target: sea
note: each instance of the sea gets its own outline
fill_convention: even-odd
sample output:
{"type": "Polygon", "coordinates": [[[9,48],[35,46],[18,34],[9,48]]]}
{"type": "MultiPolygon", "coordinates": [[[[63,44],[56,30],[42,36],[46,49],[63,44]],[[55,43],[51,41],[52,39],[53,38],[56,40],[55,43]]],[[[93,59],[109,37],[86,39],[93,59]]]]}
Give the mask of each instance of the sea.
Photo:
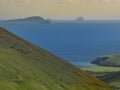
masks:
{"type": "Polygon", "coordinates": [[[63,22],[45,24],[37,23],[14,23],[0,24],[0,26],[5,28],[11,32],[32,43],[50,52],[59,57],[64,59],[69,62],[75,65],[90,65],[90,62],[96,59],[97,57],[107,55],[116,54],[120,54],[120,22],[100,22],[98,21],[94,22],[90,21],[92,22],[79,22],[75,23],[63,22]]]}

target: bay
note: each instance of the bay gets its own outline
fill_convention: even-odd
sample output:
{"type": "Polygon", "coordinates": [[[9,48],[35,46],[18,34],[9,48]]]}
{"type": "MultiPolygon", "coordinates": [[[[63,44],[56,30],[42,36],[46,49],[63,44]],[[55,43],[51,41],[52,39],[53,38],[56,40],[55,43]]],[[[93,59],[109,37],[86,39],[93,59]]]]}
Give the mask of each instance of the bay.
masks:
{"type": "Polygon", "coordinates": [[[40,23],[34,24],[29,23],[25,24],[10,23],[8,24],[0,24],[0,26],[1,26],[7,29],[13,33],[34,44],[40,47],[45,49],[50,52],[62,58],[75,65],[83,65],[90,64],[90,62],[99,56],[113,54],[120,54],[120,23],[98,23],[94,22],[88,23],[83,22],[85,23],[60,23],[42,24],[38,24],[40,23]]]}

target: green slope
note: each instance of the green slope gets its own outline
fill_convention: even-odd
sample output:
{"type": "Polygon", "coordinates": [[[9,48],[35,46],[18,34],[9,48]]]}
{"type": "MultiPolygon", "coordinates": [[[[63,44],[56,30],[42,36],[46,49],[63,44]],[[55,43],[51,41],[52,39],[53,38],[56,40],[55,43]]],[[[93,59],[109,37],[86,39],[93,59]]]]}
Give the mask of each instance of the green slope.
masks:
{"type": "Polygon", "coordinates": [[[0,90],[114,90],[112,87],[107,84],[88,74],[77,68],[65,61],[57,57],[42,49],[37,47],[18,37],[7,31],[2,28],[0,28],[0,90]]]}
{"type": "Polygon", "coordinates": [[[98,66],[92,65],[94,66],[90,65],[92,66],[80,66],[78,67],[85,71],[98,77],[99,76],[103,76],[107,74],[111,74],[112,72],[116,72],[120,71],[120,67],[114,67],[102,66],[98,66]]]}
{"type": "Polygon", "coordinates": [[[99,57],[90,63],[95,64],[102,66],[107,66],[120,67],[120,55],[108,55],[110,56],[105,56],[99,57]]]}
{"type": "MultiPolygon", "coordinates": [[[[99,65],[99,67],[106,66],[108,66],[103,68],[107,70],[102,72],[101,71],[100,73],[98,69],[100,69],[100,68],[96,69],[98,70],[96,71],[91,70],[90,73],[96,75],[100,77],[97,77],[108,83],[117,87],[117,90],[120,90],[120,69],[119,71],[120,67],[120,55],[110,55],[106,56],[99,57],[95,60],[91,62],[94,64],[99,65]]],[[[96,66],[95,68],[97,68],[96,66]]]]}
{"type": "Polygon", "coordinates": [[[120,90],[120,71],[116,72],[113,72],[109,74],[103,75],[105,76],[100,76],[99,78],[106,82],[110,83],[112,85],[116,86],[117,90],[120,90]]]}
{"type": "Polygon", "coordinates": [[[81,66],[80,68],[85,71],[95,76],[108,83],[111,85],[115,86],[117,89],[118,90],[120,90],[120,67],[115,67],[101,66],[96,66],[92,65],[94,66],[81,66]]]}

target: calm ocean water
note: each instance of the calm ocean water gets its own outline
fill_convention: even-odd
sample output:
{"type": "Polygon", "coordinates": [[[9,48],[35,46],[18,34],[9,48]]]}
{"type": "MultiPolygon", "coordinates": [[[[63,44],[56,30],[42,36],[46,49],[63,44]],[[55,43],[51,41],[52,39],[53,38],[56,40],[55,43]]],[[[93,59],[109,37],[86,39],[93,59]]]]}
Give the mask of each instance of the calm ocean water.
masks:
{"type": "Polygon", "coordinates": [[[41,47],[66,60],[73,64],[78,65],[83,65],[88,64],[97,57],[102,55],[115,54],[120,54],[120,23],[96,23],[92,22],[94,23],[60,23],[42,24],[1,24],[0,26],[4,27],[10,31],[23,38],[31,42],[36,45],[41,47]]]}

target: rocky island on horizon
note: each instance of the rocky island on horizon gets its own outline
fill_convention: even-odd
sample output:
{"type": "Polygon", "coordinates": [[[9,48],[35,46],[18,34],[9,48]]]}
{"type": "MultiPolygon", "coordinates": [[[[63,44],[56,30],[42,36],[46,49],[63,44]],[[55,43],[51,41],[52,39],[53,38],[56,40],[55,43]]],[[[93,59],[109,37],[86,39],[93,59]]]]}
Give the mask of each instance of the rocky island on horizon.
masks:
{"type": "Polygon", "coordinates": [[[30,16],[32,17],[27,17],[18,19],[14,19],[4,20],[0,21],[0,23],[50,23],[50,20],[46,19],[42,18],[44,17],[36,16],[30,16]]]}

